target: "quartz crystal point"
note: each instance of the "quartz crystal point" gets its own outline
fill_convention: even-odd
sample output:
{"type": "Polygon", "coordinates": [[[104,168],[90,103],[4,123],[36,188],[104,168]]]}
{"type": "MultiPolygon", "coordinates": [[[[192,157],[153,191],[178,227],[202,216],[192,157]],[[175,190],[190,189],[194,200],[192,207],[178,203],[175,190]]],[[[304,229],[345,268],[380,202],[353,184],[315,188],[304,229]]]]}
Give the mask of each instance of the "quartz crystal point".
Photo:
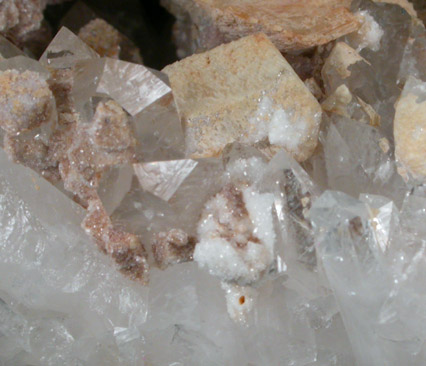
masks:
{"type": "Polygon", "coordinates": [[[77,65],[74,87],[74,93],[77,109],[82,110],[89,99],[93,97],[107,96],[113,99],[121,105],[133,117],[151,104],[170,92],[170,87],[157,77],[144,66],[119,60],[107,58],[101,58],[101,59],[82,61],[77,65]]]}
{"type": "Polygon", "coordinates": [[[424,264],[421,259],[424,254],[424,244],[417,234],[424,231],[418,223],[424,221],[424,196],[407,196],[400,215],[390,201],[384,197],[364,196],[362,202],[338,192],[326,191],[313,205],[310,215],[317,232],[317,246],[326,274],[337,300],[350,341],[359,365],[381,364],[398,365],[405,363],[414,365],[421,364],[424,359],[423,345],[425,334],[422,325],[425,319],[417,310],[424,308],[423,283],[421,277],[424,272],[424,264]]]}
{"type": "Polygon", "coordinates": [[[315,46],[327,43],[345,34],[355,31],[358,27],[357,19],[349,10],[350,1],[343,0],[323,1],[304,0],[297,4],[290,1],[271,1],[261,4],[255,0],[246,1],[228,0],[163,0],[162,4],[177,18],[177,27],[178,53],[183,57],[195,52],[205,51],[224,43],[235,40],[254,33],[263,32],[268,36],[280,51],[299,51],[315,46]]]}
{"type": "Polygon", "coordinates": [[[407,81],[405,85],[401,96],[396,104],[396,111],[394,123],[395,153],[397,159],[400,166],[399,173],[407,180],[410,176],[416,180],[424,182],[426,178],[426,153],[425,149],[426,129],[426,82],[410,77],[407,81]]]}
{"type": "Polygon", "coordinates": [[[75,65],[79,61],[89,59],[98,58],[99,56],[94,50],[87,45],[73,33],[69,29],[62,27],[51,42],[39,60],[41,64],[56,69],[61,69],[68,68],[75,65]]]}
{"type": "Polygon", "coordinates": [[[17,56],[24,55],[24,54],[21,50],[8,40],[2,36],[0,36],[0,54],[2,58],[9,58],[17,56]]]}
{"type": "MultiPolygon", "coordinates": [[[[138,161],[151,162],[185,158],[185,138],[181,123],[177,111],[172,92],[169,92],[144,109],[134,117],[134,123],[135,135],[138,141],[138,161]]],[[[162,77],[166,75],[157,71],[157,77],[162,77]]]]}
{"type": "Polygon", "coordinates": [[[127,357],[121,356],[117,343],[128,348],[127,353],[142,347],[142,339],[131,342],[115,335],[120,327],[122,335],[143,324],[146,320],[148,302],[147,289],[123,277],[105,256],[88,243],[89,239],[79,226],[85,215],[82,208],[36,173],[25,167],[10,162],[5,153],[0,149],[0,200],[2,209],[0,213],[0,271],[2,280],[0,286],[1,297],[0,304],[0,361],[6,365],[30,364],[35,365],[57,365],[64,362],[74,363],[111,360],[113,364],[132,365],[127,357]],[[102,356],[98,349],[105,351],[102,356]]]}
{"type": "Polygon", "coordinates": [[[158,162],[139,164],[134,165],[135,172],[143,189],[168,202],[172,196],[176,193],[180,186],[188,176],[197,167],[197,161],[188,159],[186,160],[182,160],[158,162]]]}
{"type": "Polygon", "coordinates": [[[286,61],[265,35],[259,34],[220,46],[210,51],[189,57],[166,67],[164,71],[169,77],[178,110],[185,132],[187,156],[194,157],[218,156],[227,144],[235,141],[259,146],[262,150],[271,155],[283,148],[292,154],[297,160],[302,161],[309,157],[316,146],[321,115],[321,109],[316,100],[286,61]]]}
{"type": "Polygon", "coordinates": [[[361,0],[358,6],[354,5],[367,23],[367,31],[358,37],[354,37],[354,34],[345,37],[348,44],[355,49],[360,49],[360,54],[371,66],[374,71],[374,79],[378,85],[387,86],[382,90],[383,95],[382,100],[384,103],[389,98],[389,102],[393,103],[399,94],[399,90],[395,87],[398,77],[401,62],[403,58],[405,46],[409,37],[411,26],[411,17],[397,5],[384,3],[375,3],[365,0],[361,0]],[[364,43],[368,44],[364,48],[360,47],[364,43]]]}
{"type": "Polygon", "coordinates": [[[152,243],[155,235],[162,232],[166,233],[173,229],[180,229],[190,237],[195,236],[197,223],[203,206],[208,199],[220,190],[224,183],[224,170],[222,160],[217,158],[206,158],[208,159],[163,161],[148,163],[138,163],[133,165],[138,180],[134,181],[131,189],[113,215],[113,220],[129,230],[143,237],[146,243],[152,243]],[[179,171],[178,167],[183,167],[184,173],[179,171]],[[170,173],[176,172],[177,176],[170,173]],[[144,169],[149,166],[149,170],[144,169]]]}
{"type": "Polygon", "coordinates": [[[374,127],[342,117],[336,117],[329,127],[324,143],[324,148],[328,185],[333,189],[340,190],[356,197],[361,193],[379,194],[384,192],[395,201],[400,203],[404,196],[406,188],[404,183],[397,172],[395,163],[387,139],[374,127]]]}
{"type": "Polygon", "coordinates": [[[289,276],[286,285],[309,297],[321,295],[320,284],[318,277],[314,233],[308,215],[309,210],[316,198],[320,195],[320,191],[303,168],[285,152],[283,151],[274,156],[268,164],[262,178],[257,185],[261,191],[268,191],[274,193],[274,205],[279,225],[279,230],[281,234],[280,245],[277,249],[276,272],[284,272],[289,276]]]}

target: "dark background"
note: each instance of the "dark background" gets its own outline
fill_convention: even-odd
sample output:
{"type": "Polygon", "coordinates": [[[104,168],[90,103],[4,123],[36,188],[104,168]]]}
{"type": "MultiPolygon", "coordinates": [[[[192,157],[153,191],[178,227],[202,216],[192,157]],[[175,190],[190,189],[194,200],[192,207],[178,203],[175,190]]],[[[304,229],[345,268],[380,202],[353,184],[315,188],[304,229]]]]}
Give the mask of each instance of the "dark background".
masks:
{"type": "MultiPolygon", "coordinates": [[[[174,19],[165,9],[161,7],[158,0],[85,0],[84,3],[89,6],[92,10],[132,40],[140,49],[145,65],[153,68],[160,69],[176,60],[176,51],[171,38],[172,30],[174,19]]],[[[62,18],[77,1],[70,1],[57,5],[48,6],[45,11],[45,17],[53,28],[54,35],[59,27],[62,18]]]]}

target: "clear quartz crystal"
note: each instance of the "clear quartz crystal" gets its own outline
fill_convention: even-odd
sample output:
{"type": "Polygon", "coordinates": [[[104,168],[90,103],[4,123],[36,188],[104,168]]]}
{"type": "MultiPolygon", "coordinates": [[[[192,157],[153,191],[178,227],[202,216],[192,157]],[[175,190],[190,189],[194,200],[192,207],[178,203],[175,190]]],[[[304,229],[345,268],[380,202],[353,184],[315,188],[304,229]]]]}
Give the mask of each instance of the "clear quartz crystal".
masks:
{"type": "Polygon", "coordinates": [[[67,68],[75,65],[78,61],[95,58],[99,57],[97,53],[87,45],[72,32],[65,27],[62,27],[51,42],[39,60],[41,64],[57,69],[67,68]]]}
{"type": "Polygon", "coordinates": [[[130,115],[134,116],[154,102],[166,94],[170,92],[170,87],[146,68],[145,66],[119,60],[106,58],[92,60],[80,61],[76,67],[76,71],[74,92],[77,108],[82,109],[87,101],[92,97],[101,96],[107,96],[113,99],[121,105],[130,115]]]}

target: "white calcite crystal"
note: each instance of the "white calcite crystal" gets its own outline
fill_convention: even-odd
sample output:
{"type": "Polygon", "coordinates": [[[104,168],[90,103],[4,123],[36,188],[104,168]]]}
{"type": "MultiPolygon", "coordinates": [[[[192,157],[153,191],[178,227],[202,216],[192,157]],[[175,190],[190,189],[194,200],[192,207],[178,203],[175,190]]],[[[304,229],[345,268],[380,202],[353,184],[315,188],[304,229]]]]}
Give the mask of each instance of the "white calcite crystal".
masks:
{"type": "Polygon", "coordinates": [[[378,51],[380,48],[380,42],[384,33],[380,26],[370,14],[366,10],[362,10],[356,14],[360,20],[361,26],[359,30],[349,36],[353,44],[357,44],[357,48],[356,48],[358,52],[367,47],[374,51],[378,51]]]}
{"type": "Polygon", "coordinates": [[[210,273],[228,282],[235,282],[243,284],[249,284],[259,280],[273,261],[275,236],[270,232],[273,231],[273,218],[272,214],[273,196],[269,194],[260,194],[249,188],[242,190],[233,185],[227,186],[213,198],[207,202],[202,214],[198,230],[199,241],[196,246],[193,259],[202,267],[207,267],[210,273]]]}
{"type": "Polygon", "coordinates": [[[217,156],[227,144],[237,141],[241,143],[267,145],[263,148],[267,153],[272,154],[282,148],[288,151],[300,161],[307,159],[316,147],[321,116],[321,109],[315,98],[298,77],[291,67],[265,35],[259,34],[220,46],[210,51],[189,57],[181,61],[166,67],[164,71],[169,77],[179,114],[185,129],[186,147],[186,155],[193,157],[217,156]]]}

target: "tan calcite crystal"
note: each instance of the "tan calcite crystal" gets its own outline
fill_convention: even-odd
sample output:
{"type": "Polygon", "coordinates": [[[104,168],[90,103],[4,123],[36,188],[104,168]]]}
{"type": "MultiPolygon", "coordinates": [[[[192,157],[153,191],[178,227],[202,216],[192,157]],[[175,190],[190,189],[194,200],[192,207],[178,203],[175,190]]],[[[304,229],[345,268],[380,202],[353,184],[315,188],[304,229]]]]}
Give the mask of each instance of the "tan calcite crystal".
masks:
{"type": "Polygon", "coordinates": [[[357,29],[359,23],[349,10],[350,0],[271,0],[267,1],[251,0],[162,0],[163,5],[179,18],[189,17],[196,30],[193,34],[197,39],[201,49],[208,49],[216,46],[223,42],[228,42],[254,33],[261,32],[265,33],[281,51],[296,51],[327,43],[357,29]]]}
{"type": "Polygon", "coordinates": [[[405,86],[403,93],[395,106],[396,111],[394,122],[395,155],[399,165],[399,173],[406,179],[410,176],[416,180],[426,182],[426,101],[424,97],[426,90],[426,82],[422,82],[411,77],[405,86]],[[416,88],[422,89],[423,97],[416,92],[416,88]]]}
{"type": "Polygon", "coordinates": [[[365,59],[360,56],[357,51],[352,48],[344,42],[338,42],[333,48],[330,54],[325,61],[324,65],[321,72],[322,77],[327,93],[329,93],[333,90],[327,90],[331,86],[333,86],[335,77],[342,79],[346,79],[351,75],[350,66],[360,61],[365,61],[365,59]]]}
{"type": "Polygon", "coordinates": [[[218,47],[205,53],[192,56],[168,66],[163,70],[169,77],[179,114],[184,128],[187,147],[187,157],[209,157],[219,155],[226,145],[235,141],[255,145],[270,155],[283,148],[292,154],[297,160],[302,161],[308,158],[316,147],[321,116],[321,109],[317,101],[269,39],[264,34],[257,34],[218,47]]]}
{"type": "Polygon", "coordinates": [[[79,30],[78,36],[88,45],[92,48],[102,57],[109,57],[119,59],[121,38],[120,33],[112,26],[102,19],[97,18],[91,21],[79,30]]]}

